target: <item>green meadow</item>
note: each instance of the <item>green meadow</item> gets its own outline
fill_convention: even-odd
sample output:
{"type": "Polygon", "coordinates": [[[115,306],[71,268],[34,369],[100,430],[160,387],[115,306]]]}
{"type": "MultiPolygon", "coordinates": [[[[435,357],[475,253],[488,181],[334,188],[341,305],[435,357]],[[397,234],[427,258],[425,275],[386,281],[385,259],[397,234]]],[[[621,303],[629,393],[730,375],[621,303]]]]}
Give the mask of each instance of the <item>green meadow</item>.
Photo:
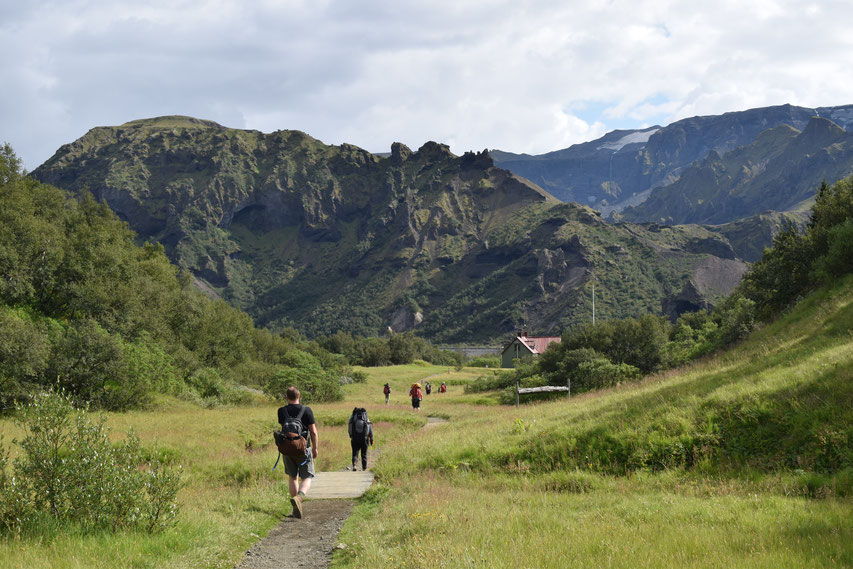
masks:
{"type": "MultiPolygon", "coordinates": [[[[320,426],[320,470],[341,470],[350,462],[345,424],[353,406],[366,406],[375,426],[377,483],[357,504],[338,539],[348,547],[335,553],[333,567],[514,567],[751,567],[853,567],[853,278],[833,287],[816,292],[773,324],[761,328],[734,349],[680,369],[572,399],[510,407],[497,405],[497,393],[464,394],[464,384],[491,370],[420,365],[367,368],[367,383],[346,385],[344,402],[312,405],[320,426]],[[428,378],[435,388],[418,413],[412,411],[407,393],[410,383],[428,378]],[[428,415],[447,418],[448,424],[423,430],[428,415]],[[391,405],[385,406],[382,385],[388,381],[392,389],[391,405]],[[441,381],[448,382],[448,394],[436,392],[441,381]]],[[[290,512],[283,469],[271,470],[276,456],[271,439],[278,403],[260,400],[248,406],[202,409],[177,399],[161,398],[151,410],[107,415],[116,440],[133,427],[145,446],[184,470],[177,524],[159,533],[91,534],[63,525],[0,540],[0,568],[143,567],[234,567],[248,548],[290,512]]],[[[9,419],[0,423],[6,446],[19,433],[9,419]]]]}

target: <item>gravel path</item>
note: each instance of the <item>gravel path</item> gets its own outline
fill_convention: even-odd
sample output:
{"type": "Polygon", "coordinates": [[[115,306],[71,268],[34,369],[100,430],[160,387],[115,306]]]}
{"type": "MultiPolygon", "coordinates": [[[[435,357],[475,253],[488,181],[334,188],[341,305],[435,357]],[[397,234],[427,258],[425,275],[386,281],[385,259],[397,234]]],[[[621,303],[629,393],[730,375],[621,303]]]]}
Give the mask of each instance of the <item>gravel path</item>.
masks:
{"type": "MultiPolygon", "coordinates": [[[[326,488],[316,479],[308,498],[304,505],[304,518],[298,519],[288,516],[247,552],[243,560],[235,569],[325,569],[329,567],[339,531],[349,515],[354,503],[352,499],[315,499],[326,497],[331,498],[341,490],[341,482],[348,473],[352,478],[352,496],[359,496],[370,484],[372,473],[344,471],[340,473],[318,473],[318,478],[327,475],[326,488]],[[368,474],[369,481],[364,478],[368,474]]],[[[438,417],[428,417],[424,429],[446,424],[448,420],[438,417]]],[[[368,460],[371,466],[378,449],[371,449],[368,460]]]]}

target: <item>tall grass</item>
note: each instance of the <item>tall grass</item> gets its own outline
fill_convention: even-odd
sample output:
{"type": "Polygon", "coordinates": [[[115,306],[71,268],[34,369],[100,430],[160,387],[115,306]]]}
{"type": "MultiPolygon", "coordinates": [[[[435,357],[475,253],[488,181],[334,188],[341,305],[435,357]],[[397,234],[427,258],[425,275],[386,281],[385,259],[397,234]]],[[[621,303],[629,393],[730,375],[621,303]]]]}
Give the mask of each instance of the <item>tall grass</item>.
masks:
{"type": "MultiPolygon", "coordinates": [[[[183,467],[184,486],[179,493],[180,515],[175,526],[152,536],[141,532],[88,533],[72,526],[46,524],[40,533],[0,538],[0,568],[167,567],[174,569],[205,567],[232,568],[241,559],[245,551],[290,511],[286,477],[282,466],[272,470],[277,455],[272,440],[279,403],[212,409],[202,409],[176,399],[161,398],[156,410],[108,414],[107,419],[114,439],[119,440],[131,426],[148,452],[155,452],[166,461],[183,467]]],[[[341,470],[350,463],[351,453],[346,424],[353,405],[367,406],[374,424],[376,445],[380,446],[420,428],[427,418],[413,414],[407,399],[387,408],[380,388],[351,395],[344,402],[314,405],[320,440],[317,470],[341,470]]],[[[417,379],[446,370],[435,366],[407,366],[397,371],[407,379],[417,379]]],[[[21,434],[10,419],[0,420],[0,435],[15,456],[17,448],[10,441],[21,434]]],[[[358,391],[362,386],[355,384],[344,388],[358,391]]]]}
{"type": "Polygon", "coordinates": [[[655,491],[632,485],[604,490],[554,492],[525,487],[523,482],[506,488],[484,485],[480,475],[449,476],[425,473],[406,480],[406,485],[394,488],[382,500],[381,514],[362,503],[339,538],[349,547],[336,555],[334,567],[487,568],[538,568],[593,567],[614,568],[751,567],[773,569],[781,567],[846,567],[853,561],[853,527],[850,523],[851,504],[760,495],[689,496],[665,490],[655,491]]]}

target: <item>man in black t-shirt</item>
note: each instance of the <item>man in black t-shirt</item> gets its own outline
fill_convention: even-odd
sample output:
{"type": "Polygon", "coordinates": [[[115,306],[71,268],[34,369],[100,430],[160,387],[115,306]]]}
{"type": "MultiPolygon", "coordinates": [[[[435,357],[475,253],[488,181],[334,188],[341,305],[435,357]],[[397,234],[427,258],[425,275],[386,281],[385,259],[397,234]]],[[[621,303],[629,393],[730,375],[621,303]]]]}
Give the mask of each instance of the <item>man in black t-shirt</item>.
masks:
{"type": "Polygon", "coordinates": [[[302,518],[303,514],[302,503],[309,489],[314,475],[314,460],[317,456],[318,434],[313,413],[310,407],[299,404],[301,396],[300,392],[294,385],[287,389],[286,396],[288,401],[287,405],[278,409],[278,421],[283,424],[287,418],[296,418],[304,408],[300,421],[309,447],[303,462],[297,465],[297,460],[283,455],[286,474],[290,477],[289,484],[289,489],[293,511],[292,515],[297,518],[302,518]]]}

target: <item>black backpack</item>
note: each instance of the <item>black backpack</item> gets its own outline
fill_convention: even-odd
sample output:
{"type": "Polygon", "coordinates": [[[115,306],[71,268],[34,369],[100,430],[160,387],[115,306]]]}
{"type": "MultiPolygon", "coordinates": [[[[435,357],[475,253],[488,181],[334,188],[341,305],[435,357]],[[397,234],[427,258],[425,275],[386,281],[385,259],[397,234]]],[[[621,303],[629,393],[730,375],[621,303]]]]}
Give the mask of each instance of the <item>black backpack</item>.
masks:
{"type": "Polygon", "coordinates": [[[274,438],[279,451],[283,455],[293,458],[301,458],[305,457],[307,450],[307,433],[302,424],[301,419],[305,409],[303,405],[296,417],[291,417],[286,408],[283,408],[285,420],[282,424],[282,430],[274,432],[274,438]]]}
{"type": "Polygon", "coordinates": [[[354,412],[355,416],[353,423],[351,439],[356,440],[360,440],[358,439],[368,440],[370,431],[370,422],[367,416],[366,408],[356,408],[354,412]]]}

